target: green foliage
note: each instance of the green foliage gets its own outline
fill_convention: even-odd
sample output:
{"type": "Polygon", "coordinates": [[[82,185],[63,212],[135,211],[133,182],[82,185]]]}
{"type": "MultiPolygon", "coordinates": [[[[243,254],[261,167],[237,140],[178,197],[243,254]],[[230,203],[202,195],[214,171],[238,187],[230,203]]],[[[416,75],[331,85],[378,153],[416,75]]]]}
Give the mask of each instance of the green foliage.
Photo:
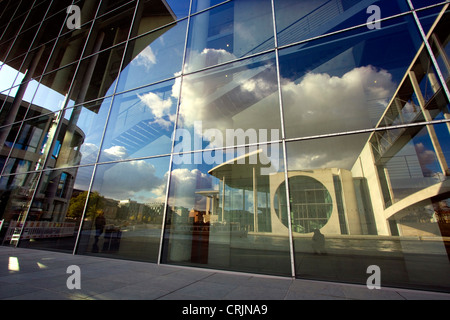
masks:
{"type": "MultiPolygon", "coordinates": [[[[85,206],[88,193],[87,191],[83,191],[77,196],[72,198],[70,201],[69,207],[67,215],[68,217],[77,218],[81,218],[85,206]]],[[[104,201],[104,197],[99,194],[99,193],[95,191],[90,194],[86,214],[86,218],[94,220],[98,209],[102,209],[104,201]]]]}

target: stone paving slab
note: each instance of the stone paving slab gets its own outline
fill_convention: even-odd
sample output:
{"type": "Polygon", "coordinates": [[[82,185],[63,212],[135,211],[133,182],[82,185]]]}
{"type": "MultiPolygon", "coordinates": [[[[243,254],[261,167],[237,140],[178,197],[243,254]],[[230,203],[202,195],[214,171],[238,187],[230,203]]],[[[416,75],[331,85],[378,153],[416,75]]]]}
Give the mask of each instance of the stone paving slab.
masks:
{"type": "Polygon", "coordinates": [[[7,247],[0,247],[0,300],[191,300],[220,300],[224,301],[231,300],[249,301],[278,300],[450,300],[450,294],[390,288],[382,288],[378,290],[369,290],[366,286],[258,275],[162,265],[148,263],[69,254],[56,252],[7,247]],[[81,289],[70,290],[67,286],[67,280],[73,274],[67,273],[67,268],[72,265],[79,266],[81,273],[81,289]]]}

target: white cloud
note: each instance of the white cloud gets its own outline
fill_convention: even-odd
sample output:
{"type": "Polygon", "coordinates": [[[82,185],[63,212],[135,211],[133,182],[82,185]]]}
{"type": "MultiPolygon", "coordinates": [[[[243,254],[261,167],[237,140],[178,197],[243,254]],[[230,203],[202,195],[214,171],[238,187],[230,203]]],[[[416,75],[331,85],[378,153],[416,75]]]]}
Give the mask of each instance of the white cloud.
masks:
{"type": "Polygon", "coordinates": [[[102,186],[100,191],[103,196],[118,200],[134,199],[138,193],[147,192],[147,197],[149,201],[158,195],[158,191],[161,186],[165,186],[166,181],[156,175],[157,172],[155,167],[151,164],[143,160],[137,160],[139,161],[122,162],[112,165],[113,166],[108,165],[100,167],[99,174],[102,174],[102,186]],[[156,191],[155,195],[151,192],[156,191]]]}
{"type": "MultiPolygon", "coordinates": [[[[283,93],[284,109],[287,115],[285,119],[289,137],[297,137],[330,133],[337,133],[373,127],[378,120],[370,117],[374,114],[381,115],[385,109],[396,87],[390,74],[384,70],[378,70],[371,66],[367,66],[353,69],[341,77],[331,76],[325,73],[308,73],[297,83],[283,79],[283,93]]],[[[305,170],[319,168],[343,168],[350,169],[363,147],[367,142],[368,134],[359,134],[349,136],[330,138],[288,144],[290,156],[289,163],[289,170],[305,170]]]]}
{"type": "Polygon", "coordinates": [[[209,175],[197,169],[190,170],[185,168],[180,168],[178,169],[174,169],[171,174],[171,187],[169,203],[170,206],[182,206],[190,209],[205,210],[205,202],[206,198],[200,195],[196,195],[195,192],[201,190],[212,190],[213,178],[209,175]]]}
{"type": "Polygon", "coordinates": [[[384,70],[376,70],[372,65],[353,69],[341,77],[331,76],[325,73],[308,73],[298,84],[291,81],[283,80],[283,97],[285,113],[289,115],[286,119],[289,136],[302,136],[342,132],[372,127],[374,125],[370,115],[376,108],[379,115],[384,110],[396,86],[392,81],[391,75],[384,70]]]}
{"type": "Polygon", "coordinates": [[[173,103],[171,98],[169,98],[165,100],[161,98],[156,94],[152,92],[150,92],[143,95],[138,95],[139,99],[144,103],[144,105],[150,109],[152,113],[157,119],[169,114],[173,103]]]}
{"type": "Polygon", "coordinates": [[[86,161],[91,162],[95,162],[98,154],[99,148],[96,144],[90,143],[85,143],[80,147],[80,151],[82,155],[82,163],[86,163],[86,161]]]}
{"type": "Polygon", "coordinates": [[[134,63],[138,66],[142,66],[146,69],[147,73],[152,67],[154,65],[157,63],[156,55],[154,53],[151,47],[152,46],[148,46],[135,58],[134,63]]]}
{"type": "Polygon", "coordinates": [[[126,148],[123,146],[113,146],[113,147],[106,149],[102,152],[109,158],[107,159],[116,160],[120,160],[124,159],[128,156],[126,148]]]}

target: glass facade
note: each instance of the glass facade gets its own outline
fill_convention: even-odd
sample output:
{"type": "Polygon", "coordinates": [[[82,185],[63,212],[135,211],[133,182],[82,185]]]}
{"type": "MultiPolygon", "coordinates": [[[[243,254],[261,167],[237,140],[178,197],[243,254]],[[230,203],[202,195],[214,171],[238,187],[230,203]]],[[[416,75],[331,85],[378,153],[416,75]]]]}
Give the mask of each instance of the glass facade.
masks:
{"type": "Polygon", "coordinates": [[[398,0],[136,0],[128,1],[92,0],[4,0],[0,2],[0,221],[0,242],[5,245],[177,265],[351,283],[366,284],[369,266],[380,266],[382,286],[450,292],[450,59],[450,1],[398,0]]]}

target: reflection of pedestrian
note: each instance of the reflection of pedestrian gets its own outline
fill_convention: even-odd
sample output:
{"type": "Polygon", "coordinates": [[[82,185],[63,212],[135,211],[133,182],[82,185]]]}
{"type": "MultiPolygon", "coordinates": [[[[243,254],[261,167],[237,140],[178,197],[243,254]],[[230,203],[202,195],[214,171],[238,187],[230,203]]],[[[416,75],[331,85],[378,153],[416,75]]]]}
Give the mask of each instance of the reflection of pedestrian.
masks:
{"type": "Polygon", "coordinates": [[[323,234],[321,233],[319,229],[315,229],[314,232],[314,234],[312,238],[312,247],[315,255],[316,254],[326,254],[325,245],[325,238],[323,234]]]}
{"type": "Polygon", "coordinates": [[[98,244],[99,237],[103,234],[106,221],[105,219],[103,210],[97,210],[98,214],[96,218],[95,219],[95,226],[96,232],[95,236],[94,249],[96,251],[98,251],[97,242],[98,244]]]}

